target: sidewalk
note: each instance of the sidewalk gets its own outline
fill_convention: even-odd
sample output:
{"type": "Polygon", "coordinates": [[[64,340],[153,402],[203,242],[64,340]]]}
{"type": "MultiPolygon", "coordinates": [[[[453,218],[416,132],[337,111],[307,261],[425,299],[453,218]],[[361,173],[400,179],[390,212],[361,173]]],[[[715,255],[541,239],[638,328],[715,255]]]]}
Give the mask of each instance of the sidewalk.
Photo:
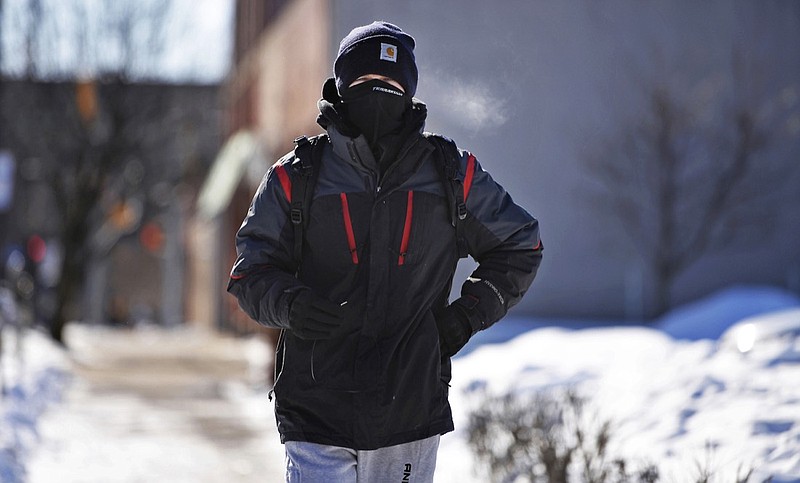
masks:
{"type": "Polygon", "coordinates": [[[165,330],[160,329],[118,330],[75,325],[69,327],[66,336],[72,358],[73,379],[62,403],[54,406],[42,420],[38,429],[41,442],[28,467],[30,483],[73,482],[159,482],[214,483],[219,482],[283,482],[283,449],[278,440],[271,404],[267,398],[263,366],[269,350],[259,341],[237,339],[189,329],[165,330]]]}

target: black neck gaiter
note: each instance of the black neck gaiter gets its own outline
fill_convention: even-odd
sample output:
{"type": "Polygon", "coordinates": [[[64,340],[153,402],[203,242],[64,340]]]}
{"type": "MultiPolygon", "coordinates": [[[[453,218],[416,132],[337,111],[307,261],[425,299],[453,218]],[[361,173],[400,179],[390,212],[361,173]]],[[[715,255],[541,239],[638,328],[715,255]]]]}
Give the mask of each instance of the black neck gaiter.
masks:
{"type": "Polygon", "coordinates": [[[344,114],[347,118],[365,137],[373,151],[379,150],[382,139],[392,134],[396,134],[402,131],[405,125],[405,115],[411,104],[411,96],[406,96],[397,88],[383,81],[375,79],[347,88],[341,95],[344,108],[344,114]]]}

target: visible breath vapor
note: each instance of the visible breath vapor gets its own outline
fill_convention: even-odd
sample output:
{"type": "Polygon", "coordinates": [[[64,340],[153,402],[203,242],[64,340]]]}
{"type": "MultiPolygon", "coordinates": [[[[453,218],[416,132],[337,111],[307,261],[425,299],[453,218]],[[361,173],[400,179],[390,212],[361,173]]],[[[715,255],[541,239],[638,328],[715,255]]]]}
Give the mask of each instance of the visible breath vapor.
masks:
{"type": "Polygon", "coordinates": [[[478,81],[467,81],[438,75],[430,79],[428,89],[431,97],[430,103],[442,106],[437,109],[451,121],[465,128],[476,131],[486,129],[498,128],[504,125],[508,120],[506,100],[496,95],[484,84],[478,81]]]}

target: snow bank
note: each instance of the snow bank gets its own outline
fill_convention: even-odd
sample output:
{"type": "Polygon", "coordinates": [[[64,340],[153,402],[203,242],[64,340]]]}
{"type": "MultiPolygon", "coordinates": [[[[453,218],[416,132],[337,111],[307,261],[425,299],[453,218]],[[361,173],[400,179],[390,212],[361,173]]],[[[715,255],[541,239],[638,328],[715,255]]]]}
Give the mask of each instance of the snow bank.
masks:
{"type": "Polygon", "coordinates": [[[7,392],[0,400],[0,481],[8,483],[25,482],[26,469],[25,464],[29,455],[39,442],[38,425],[39,418],[54,402],[59,401],[68,381],[68,363],[65,353],[42,334],[36,331],[23,331],[21,342],[17,337],[17,333],[8,328],[2,332],[3,349],[1,369],[5,380],[7,392]]]}
{"type": "Polygon", "coordinates": [[[662,317],[657,324],[662,331],[677,339],[697,340],[702,339],[718,339],[726,329],[745,318],[778,310],[800,307],[800,297],[777,288],[760,286],[737,286],[719,292],[709,297],[676,309],[662,317]]]}
{"type": "MultiPolygon", "coordinates": [[[[740,318],[763,312],[774,323],[775,311],[797,303],[795,296],[771,289],[739,288],[720,293],[665,316],[661,330],[641,327],[609,327],[576,330],[555,327],[535,329],[502,344],[487,344],[454,361],[451,397],[457,431],[442,438],[436,482],[483,481],[473,471],[465,431],[471,406],[479,403],[476,388],[486,389],[492,394],[572,387],[590,399],[591,408],[600,418],[614,421],[614,452],[634,463],[654,463],[661,469],[661,481],[691,481],[699,475],[698,466],[711,468],[719,482],[734,481],[737,470],[755,468],[753,481],[762,481],[772,475],[774,482],[800,481],[800,372],[797,355],[797,338],[781,338],[760,345],[745,355],[730,344],[724,345],[708,338],[721,333],[740,318]]],[[[784,316],[790,317],[797,312],[783,311],[784,316]]],[[[758,325],[758,317],[747,320],[758,325]]]]}

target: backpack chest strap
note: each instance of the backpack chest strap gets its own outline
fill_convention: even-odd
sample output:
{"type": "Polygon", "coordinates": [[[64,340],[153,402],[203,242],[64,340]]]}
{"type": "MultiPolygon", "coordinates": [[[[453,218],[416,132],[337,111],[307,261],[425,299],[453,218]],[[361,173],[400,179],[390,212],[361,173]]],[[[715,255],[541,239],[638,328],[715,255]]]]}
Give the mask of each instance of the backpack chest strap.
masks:
{"type": "Polygon", "coordinates": [[[468,214],[466,206],[466,200],[474,171],[474,157],[470,154],[466,175],[463,181],[459,176],[461,157],[457,147],[453,141],[438,135],[427,135],[428,140],[433,142],[437,151],[437,167],[440,173],[450,209],[450,221],[456,232],[457,249],[459,258],[466,258],[468,254],[468,246],[463,233],[463,226],[468,214]]]}
{"type": "Polygon", "coordinates": [[[311,203],[318,175],[320,160],[322,156],[322,147],[327,138],[324,134],[310,139],[305,136],[301,136],[294,140],[295,148],[294,152],[295,158],[292,164],[293,169],[296,174],[296,180],[292,184],[292,198],[290,212],[290,218],[294,228],[294,234],[293,255],[298,267],[302,260],[302,252],[305,230],[308,226],[309,218],[308,210],[311,203]]]}

